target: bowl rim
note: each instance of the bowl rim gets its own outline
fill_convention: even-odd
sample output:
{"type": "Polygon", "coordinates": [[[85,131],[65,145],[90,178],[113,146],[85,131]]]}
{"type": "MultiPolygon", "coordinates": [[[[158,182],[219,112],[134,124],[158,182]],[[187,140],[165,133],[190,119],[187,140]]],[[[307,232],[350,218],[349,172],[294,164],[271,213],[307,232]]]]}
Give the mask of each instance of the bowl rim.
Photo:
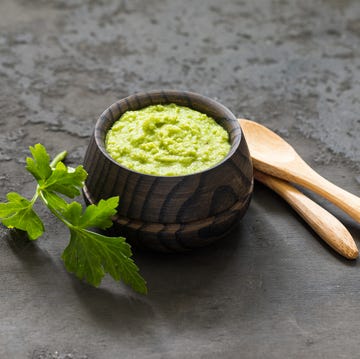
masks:
{"type": "MultiPolygon", "coordinates": [[[[99,117],[95,124],[94,133],[95,142],[102,154],[115,165],[123,169],[139,175],[146,176],[150,178],[161,178],[178,179],[201,174],[213,170],[225,162],[235,153],[241,142],[243,135],[241,127],[236,117],[229,109],[219,102],[209,97],[191,91],[173,90],[153,90],[151,91],[137,92],[116,101],[105,109],[99,117]],[[171,176],[149,174],[136,171],[125,166],[113,159],[106,150],[105,145],[105,140],[106,132],[101,130],[105,123],[104,118],[109,120],[108,115],[111,111],[111,107],[116,106],[120,103],[127,103],[134,99],[139,99],[139,97],[148,97],[152,95],[158,95],[161,94],[166,98],[167,93],[169,95],[183,97],[187,96],[189,99],[194,98],[204,103],[210,104],[214,108],[226,114],[226,118],[229,118],[239,132],[235,142],[231,144],[231,148],[225,157],[214,165],[203,170],[187,174],[171,176]],[[95,134],[100,132],[100,133],[104,133],[103,139],[95,134]]],[[[185,107],[201,112],[190,105],[185,107]]],[[[112,126],[119,118],[113,118],[112,126]]],[[[144,108],[151,105],[140,107],[138,109],[144,108]]],[[[225,129],[228,133],[230,135],[229,131],[225,129]]],[[[174,102],[169,101],[169,104],[174,102]]]]}

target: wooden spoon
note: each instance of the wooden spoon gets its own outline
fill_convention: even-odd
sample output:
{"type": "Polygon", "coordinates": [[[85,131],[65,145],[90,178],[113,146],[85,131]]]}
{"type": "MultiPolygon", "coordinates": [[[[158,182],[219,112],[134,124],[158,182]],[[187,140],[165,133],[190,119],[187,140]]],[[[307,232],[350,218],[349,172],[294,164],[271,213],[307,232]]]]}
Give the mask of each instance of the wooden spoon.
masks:
{"type": "Polygon", "coordinates": [[[254,167],[260,171],[271,175],[303,186],[319,194],[333,203],[360,223],[360,198],[335,185],[321,176],[310,167],[285,140],[269,129],[255,122],[243,119],[240,119],[240,124],[245,136],[250,152],[254,167]]]}
{"type": "Polygon", "coordinates": [[[255,179],[264,184],[277,193],[289,203],[293,208],[314,230],[318,235],[336,251],[343,256],[349,259],[354,259],[358,257],[358,249],[351,235],[342,223],[338,219],[287,182],[263,173],[254,169],[254,175],[255,179]]]}

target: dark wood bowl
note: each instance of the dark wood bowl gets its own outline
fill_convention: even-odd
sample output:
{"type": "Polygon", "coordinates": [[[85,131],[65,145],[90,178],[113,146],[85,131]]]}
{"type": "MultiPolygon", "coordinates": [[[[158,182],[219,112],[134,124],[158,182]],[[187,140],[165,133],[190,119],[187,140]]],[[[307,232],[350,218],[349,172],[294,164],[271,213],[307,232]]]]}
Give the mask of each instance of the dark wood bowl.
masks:
{"type": "Polygon", "coordinates": [[[84,166],[88,173],[83,195],[88,203],[94,203],[112,196],[121,196],[117,214],[113,219],[114,223],[111,232],[125,236],[131,244],[144,248],[162,251],[183,251],[206,245],[225,236],[236,224],[248,208],[253,188],[253,169],[247,145],[236,117],[224,106],[213,100],[194,93],[177,91],[156,91],[133,95],[118,101],[105,110],[98,120],[84,159],[84,166]],[[206,114],[214,119],[228,131],[231,144],[230,152],[221,162],[209,169],[193,174],[178,176],[158,176],[143,174],[126,168],[111,158],[105,149],[104,137],[115,121],[127,110],[137,110],[155,104],[168,104],[170,103],[185,106],[206,114]]]}

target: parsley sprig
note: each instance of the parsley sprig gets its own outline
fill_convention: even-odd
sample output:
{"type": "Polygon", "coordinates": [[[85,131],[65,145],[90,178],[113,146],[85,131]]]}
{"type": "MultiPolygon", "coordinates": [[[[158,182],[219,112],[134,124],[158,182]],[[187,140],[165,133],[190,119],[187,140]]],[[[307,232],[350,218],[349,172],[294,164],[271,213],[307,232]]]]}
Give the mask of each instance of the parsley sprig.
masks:
{"type": "Polygon", "coordinates": [[[70,232],[70,241],[62,254],[62,259],[67,270],[82,279],[95,286],[99,285],[107,272],[117,281],[122,280],[136,291],[143,294],[147,292],[146,283],[139,273],[139,269],[131,258],[132,254],[130,246],[123,237],[109,237],[91,230],[90,228],[106,229],[112,226],[111,216],[115,215],[120,197],[114,197],[104,200],[100,200],[97,205],[93,204],[83,209],[81,204],[75,201],[68,203],[65,198],[73,198],[79,195],[88,174],[82,166],[74,168],[68,167],[62,162],[67,155],[65,151],[58,154],[50,163],[50,157],[45,147],[37,143],[34,147],[30,147],[32,156],[26,159],[26,168],[33,176],[38,183],[33,198],[29,200],[14,191],[7,194],[8,202],[0,203],[0,220],[7,228],[15,228],[26,232],[30,240],[35,240],[41,236],[45,230],[45,226],[33,207],[36,201],[40,199],[58,219],[66,225],[70,232]]]}

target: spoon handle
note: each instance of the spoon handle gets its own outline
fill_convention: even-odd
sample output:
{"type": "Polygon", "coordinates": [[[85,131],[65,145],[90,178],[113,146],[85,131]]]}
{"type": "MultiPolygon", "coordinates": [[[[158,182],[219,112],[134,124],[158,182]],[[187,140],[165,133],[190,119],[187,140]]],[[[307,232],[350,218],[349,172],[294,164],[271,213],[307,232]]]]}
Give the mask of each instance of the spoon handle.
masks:
{"type": "Polygon", "coordinates": [[[285,168],[269,166],[262,163],[258,165],[254,160],[254,167],[266,173],[297,184],[309,189],[325,198],[340,208],[358,222],[360,222],[360,198],[349,192],[337,186],[320,175],[314,170],[297,154],[298,158],[290,165],[290,164],[285,168]]]}
{"type": "Polygon", "coordinates": [[[343,256],[349,259],[354,259],[358,257],[358,249],[351,235],[342,223],[338,219],[287,182],[268,175],[254,169],[254,178],[273,190],[289,203],[292,207],[314,230],[318,235],[336,251],[343,256]]]}

